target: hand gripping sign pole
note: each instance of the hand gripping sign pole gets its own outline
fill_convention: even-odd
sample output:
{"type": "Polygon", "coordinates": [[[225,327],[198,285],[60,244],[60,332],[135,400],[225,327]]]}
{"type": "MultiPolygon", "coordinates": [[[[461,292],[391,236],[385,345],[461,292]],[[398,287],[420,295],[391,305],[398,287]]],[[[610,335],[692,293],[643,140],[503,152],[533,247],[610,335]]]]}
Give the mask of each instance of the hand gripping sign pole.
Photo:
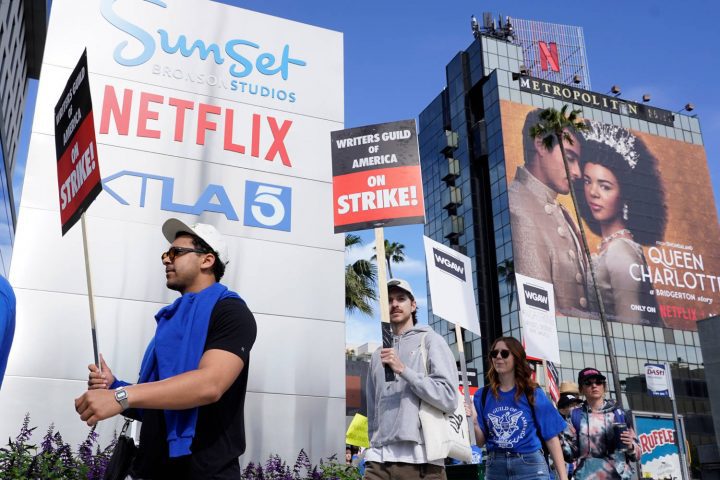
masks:
{"type": "MultiPolygon", "coordinates": [[[[467,374],[467,368],[465,359],[463,335],[462,332],[462,328],[456,322],[455,326],[456,340],[458,347],[461,368],[463,389],[465,404],[470,405],[472,404],[469,391],[470,387],[467,374]]],[[[472,421],[472,416],[468,416],[467,419],[468,419],[467,423],[469,432],[469,437],[471,441],[471,445],[475,445],[476,441],[473,422],[472,421]]]]}
{"type": "MultiPolygon", "coordinates": [[[[379,305],[381,316],[381,320],[383,348],[392,348],[395,346],[393,340],[394,338],[390,322],[389,307],[389,300],[387,284],[388,281],[385,260],[385,250],[384,231],[382,227],[378,227],[374,229],[375,235],[377,266],[379,294],[379,305]]],[[[395,374],[389,365],[385,365],[384,368],[386,382],[390,382],[395,380],[395,374]]]]}
{"type": "Polygon", "coordinates": [[[94,359],[96,365],[100,367],[97,342],[94,301],[90,268],[85,213],[92,202],[102,190],[102,186],[95,137],[92,104],[88,75],[87,53],[85,50],[72,73],[55,108],[55,144],[56,148],[61,227],[63,237],[77,221],[81,219],[81,225],[88,292],[94,359]]]}

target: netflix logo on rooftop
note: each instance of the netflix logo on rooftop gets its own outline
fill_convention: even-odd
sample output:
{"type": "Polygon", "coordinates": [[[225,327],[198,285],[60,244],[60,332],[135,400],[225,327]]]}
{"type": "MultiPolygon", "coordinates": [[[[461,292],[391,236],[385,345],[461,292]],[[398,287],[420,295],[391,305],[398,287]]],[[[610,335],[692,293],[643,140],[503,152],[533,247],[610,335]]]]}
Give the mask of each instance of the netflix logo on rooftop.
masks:
{"type": "Polygon", "coordinates": [[[557,43],[555,42],[538,41],[538,46],[542,71],[546,71],[550,70],[556,72],[560,72],[560,66],[557,43]]]}

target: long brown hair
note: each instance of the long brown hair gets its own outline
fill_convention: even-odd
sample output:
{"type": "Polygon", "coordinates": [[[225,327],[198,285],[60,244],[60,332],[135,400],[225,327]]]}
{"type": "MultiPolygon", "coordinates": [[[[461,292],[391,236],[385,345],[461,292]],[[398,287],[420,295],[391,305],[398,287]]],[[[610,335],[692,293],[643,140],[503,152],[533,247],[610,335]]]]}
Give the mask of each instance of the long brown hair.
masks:
{"type": "MultiPolygon", "coordinates": [[[[534,405],[534,394],[535,388],[539,385],[531,378],[532,370],[528,363],[526,353],[520,341],[513,337],[502,337],[495,339],[490,350],[494,350],[499,342],[504,342],[514,359],[514,378],[516,386],[515,399],[517,403],[522,395],[526,395],[531,405],[534,405]]],[[[499,375],[495,368],[491,357],[490,366],[487,375],[491,391],[497,400],[499,397],[499,390],[500,384],[499,375]]]]}

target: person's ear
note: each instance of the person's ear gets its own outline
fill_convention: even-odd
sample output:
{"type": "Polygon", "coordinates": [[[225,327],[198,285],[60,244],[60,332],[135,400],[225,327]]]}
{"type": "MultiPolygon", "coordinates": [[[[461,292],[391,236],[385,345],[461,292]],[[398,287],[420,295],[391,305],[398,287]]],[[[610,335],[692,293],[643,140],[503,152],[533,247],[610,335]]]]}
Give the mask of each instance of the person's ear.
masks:
{"type": "Polygon", "coordinates": [[[214,253],[206,253],[205,256],[201,265],[201,268],[209,269],[213,268],[214,264],[217,260],[217,258],[214,253]]]}

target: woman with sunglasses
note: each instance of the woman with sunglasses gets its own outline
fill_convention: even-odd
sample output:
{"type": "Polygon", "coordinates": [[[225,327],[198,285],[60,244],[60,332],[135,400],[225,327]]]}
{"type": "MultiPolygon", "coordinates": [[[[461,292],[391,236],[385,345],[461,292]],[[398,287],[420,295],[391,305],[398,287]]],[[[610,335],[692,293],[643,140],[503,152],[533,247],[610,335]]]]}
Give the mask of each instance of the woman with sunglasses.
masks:
{"type": "Polygon", "coordinates": [[[635,433],[628,423],[628,417],[622,409],[616,407],[615,401],[605,399],[606,377],[595,368],[585,368],[577,375],[581,394],[585,395],[585,402],[571,412],[571,417],[566,430],[563,435],[563,449],[568,457],[577,459],[577,467],[572,478],[580,480],[620,480],[634,478],[635,470],[631,463],[638,461],[640,454],[640,446],[635,438],[635,433]]]}
{"type": "Polygon", "coordinates": [[[485,479],[490,480],[506,479],[519,480],[550,479],[549,469],[542,450],[544,441],[549,451],[557,471],[557,478],[564,480],[568,478],[558,435],[566,428],[566,423],[545,394],[531,378],[532,371],[528,363],[523,346],[517,339],[510,337],[500,337],[492,344],[490,355],[490,366],[487,376],[489,383],[475,394],[473,416],[478,446],[487,443],[488,459],[485,479]]]}

